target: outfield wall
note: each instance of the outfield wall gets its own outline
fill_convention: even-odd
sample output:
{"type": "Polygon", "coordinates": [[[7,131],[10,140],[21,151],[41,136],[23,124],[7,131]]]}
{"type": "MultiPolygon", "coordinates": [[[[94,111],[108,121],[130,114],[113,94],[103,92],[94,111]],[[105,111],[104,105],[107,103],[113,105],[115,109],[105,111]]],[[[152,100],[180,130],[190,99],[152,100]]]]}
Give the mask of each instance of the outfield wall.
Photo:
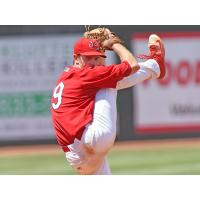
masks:
{"type": "MultiPolygon", "coordinates": [[[[126,46],[136,54],[141,53],[145,53],[146,49],[148,35],[152,32],[159,32],[164,38],[166,45],[167,74],[165,79],[161,81],[150,81],[132,88],[123,90],[118,93],[118,120],[117,125],[118,129],[117,140],[141,139],[179,137],[189,137],[200,136],[200,104],[198,101],[199,97],[200,67],[199,63],[200,41],[199,37],[200,26],[107,26],[116,32],[125,42],[126,46]],[[177,32],[183,35],[186,31],[191,33],[186,33],[185,37],[177,38],[177,32]]],[[[72,64],[72,49],[74,43],[84,30],[84,25],[80,26],[0,26],[0,144],[22,143],[55,142],[55,138],[52,130],[49,109],[49,103],[51,94],[57,78],[64,66],[72,64]]],[[[108,64],[120,61],[114,54],[108,53],[108,64]]]]}

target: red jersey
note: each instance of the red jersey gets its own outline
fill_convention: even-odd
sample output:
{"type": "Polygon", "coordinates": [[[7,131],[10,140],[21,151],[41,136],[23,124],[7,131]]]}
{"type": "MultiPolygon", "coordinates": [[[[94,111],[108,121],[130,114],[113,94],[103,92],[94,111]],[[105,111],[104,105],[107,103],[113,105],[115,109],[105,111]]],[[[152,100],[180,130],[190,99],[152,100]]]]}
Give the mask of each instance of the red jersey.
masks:
{"type": "Polygon", "coordinates": [[[86,66],[82,68],[66,67],[66,69],[61,75],[56,84],[51,101],[51,109],[53,126],[56,134],[57,141],[62,147],[65,152],[68,151],[67,145],[72,144],[75,138],[80,140],[86,125],[93,121],[93,113],[96,93],[102,88],[116,88],[117,82],[130,74],[132,70],[128,62],[125,61],[120,64],[108,66],[96,66],[94,67],[86,66]]]}

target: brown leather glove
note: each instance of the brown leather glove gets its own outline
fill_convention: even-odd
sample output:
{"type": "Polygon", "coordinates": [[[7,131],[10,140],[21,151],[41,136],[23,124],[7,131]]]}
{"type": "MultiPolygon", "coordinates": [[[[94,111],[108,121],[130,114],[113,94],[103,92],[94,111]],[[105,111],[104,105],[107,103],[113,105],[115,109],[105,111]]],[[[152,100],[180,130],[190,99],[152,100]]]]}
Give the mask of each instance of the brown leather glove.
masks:
{"type": "Polygon", "coordinates": [[[100,44],[103,50],[112,50],[112,45],[116,43],[118,43],[122,44],[124,42],[117,36],[115,36],[117,35],[109,30],[110,29],[104,28],[97,28],[92,30],[84,32],[84,37],[92,39],[96,39],[100,44]]]}

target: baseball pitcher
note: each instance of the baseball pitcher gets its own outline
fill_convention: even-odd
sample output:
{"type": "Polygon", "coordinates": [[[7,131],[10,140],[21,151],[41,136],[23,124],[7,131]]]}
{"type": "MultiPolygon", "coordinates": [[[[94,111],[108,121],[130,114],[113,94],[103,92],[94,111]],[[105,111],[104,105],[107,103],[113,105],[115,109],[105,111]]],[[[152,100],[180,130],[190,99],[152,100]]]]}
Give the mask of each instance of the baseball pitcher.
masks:
{"type": "Polygon", "coordinates": [[[149,36],[149,55],[140,57],[148,60],[142,63],[138,63],[133,55],[127,48],[122,45],[122,41],[108,29],[103,28],[99,28],[91,31],[87,31],[81,39],[77,41],[74,47],[74,59],[73,66],[67,66],[59,78],[54,89],[51,102],[51,108],[52,120],[54,129],[58,143],[62,148],[65,153],[67,160],[73,169],[79,174],[91,174],[101,175],[112,174],[106,156],[114,143],[116,135],[116,115],[117,117],[116,104],[117,90],[133,86],[145,80],[150,79],[163,78],[165,74],[165,68],[164,63],[165,51],[164,46],[160,38],[156,35],[149,36]],[[113,50],[119,57],[122,63],[105,66],[105,50],[113,50]]]}

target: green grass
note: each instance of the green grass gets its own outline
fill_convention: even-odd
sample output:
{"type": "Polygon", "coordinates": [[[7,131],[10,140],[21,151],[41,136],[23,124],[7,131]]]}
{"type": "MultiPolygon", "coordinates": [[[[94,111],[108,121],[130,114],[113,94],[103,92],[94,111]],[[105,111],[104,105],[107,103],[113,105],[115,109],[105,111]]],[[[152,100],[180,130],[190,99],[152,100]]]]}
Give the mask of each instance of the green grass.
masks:
{"type": "Polygon", "coordinates": [[[157,175],[155,174],[164,175],[176,175],[180,174],[184,175],[188,174],[192,175],[193,174],[200,174],[200,148],[192,148],[188,149],[180,148],[173,149],[146,150],[140,151],[139,150],[118,152],[112,153],[109,158],[111,165],[112,170],[114,174],[134,174],[138,175],[142,174],[147,175],[157,175]]]}
{"type": "MultiPolygon", "coordinates": [[[[154,175],[158,174],[162,175],[169,174],[173,175],[177,174],[186,175],[184,174],[196,175],[200,175],[200,147],[192,147],[182,148],[167,148],[140,150],[118,150],[112,151],[109,155],[109,160],[113,174],[117,174],[138,175],[142,174],[149,175],[154,175]]],[[[3,175],[63,175],[74,174],[74,173],[65,160],[64,154],[60,153],[56,154],[55,153],[50,155],[43,154],[16,156],[0,157],[0,174],[3,175]]]]}

